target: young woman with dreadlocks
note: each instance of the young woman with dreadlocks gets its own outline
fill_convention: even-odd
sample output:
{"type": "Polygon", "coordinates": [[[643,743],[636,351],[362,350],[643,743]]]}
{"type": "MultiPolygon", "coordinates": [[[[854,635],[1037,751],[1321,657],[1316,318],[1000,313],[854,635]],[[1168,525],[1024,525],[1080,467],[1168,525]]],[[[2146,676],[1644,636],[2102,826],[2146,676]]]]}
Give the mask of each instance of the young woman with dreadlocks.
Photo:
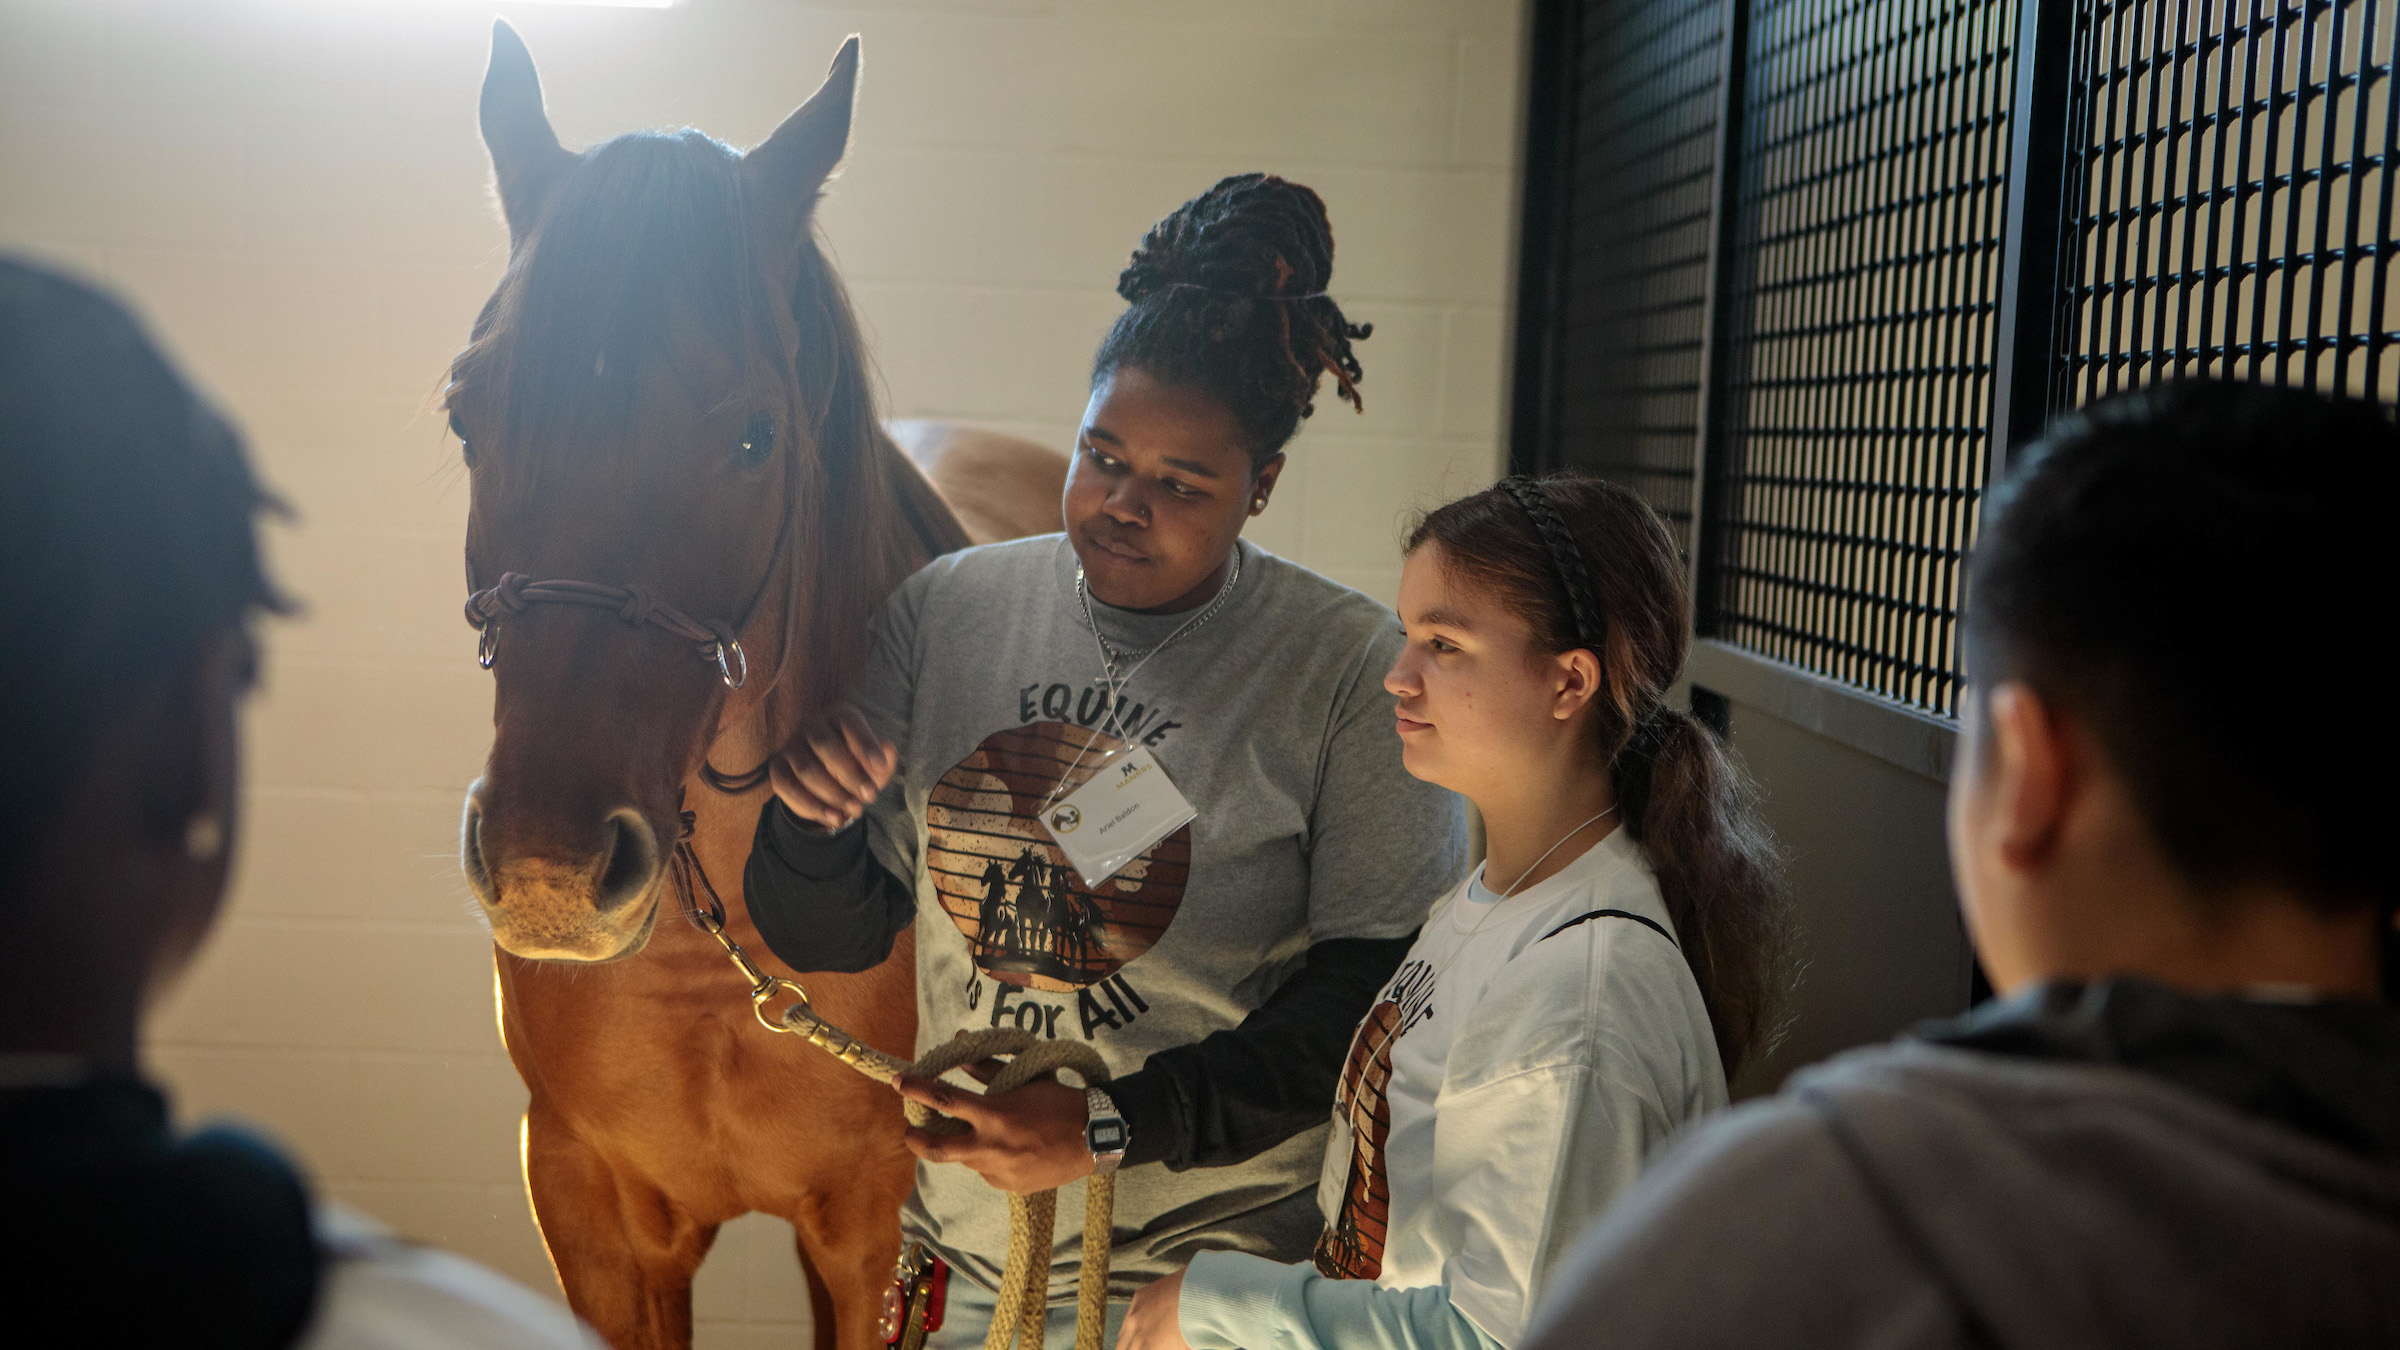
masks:
{"type": "Polygon", "coordinates": [[[1513,1346],[1564,1245],[1637,1175],[1648,1152],[1682,1123],[1727,1104],[1727,1078],[1771,1038],[1784,979],[1785,919],[1776,856],[1740,773],[1692,716],[1666,703],[1689,643],[1682,566],[1663,524],[1632,491],[1596,480],[1515,478],[1431,512],[1410,536],[1399,599],[1409,642],[1387,676],[1407,771],[1473,799],[1487,823],[1487,858],[1434,913],[1358,1031],[1342,1075],[1319,1199],[1327,1223],[1311,1264],[1284,1264],[1235,1251],[1210,1252],[1142,1291],[1125,1322],[1119,1350],[1387,1350],[1513,1346]]]}
{"type": "MultiPolygon", "coordinates": [[[[1334,246],[1323,204],[1308,187],[1254,173],[1224,180],[1153,227],[1118,280],[1127,308],[1100,346],[1063,501],[1064,534],[968,550],[936,560],[895,592],[851,708],[806,735],[780,759],[745,879],[750,910],[773,951],[798,970],[861,970],[885,959],[913,923],[921,1052],[964,1031],[1008,1026],[1092,1045],[1114,1077],[1089,1093],[1048,1080],[984,1098],[939,1082],[904,1081],[902,1092],[972,1126],[959,1136],[909,1135],[919,1182],[901,1217],[905,1238],[955,1271],[938,1346],[980,1342],[1006,1256],[1007,1212],[985,1184],[1028,1193],[1117,1167],[1111,1327],[1133,1292],[1207,1247],[1303,1258],[1321,1225],[1313,1200],[1329,1109],[1349,1037],[1434,900],[1465,868],[1464,807],[1450,791],[1403,774],[1383,677],[1403,645],[1395,616],[1371,600],[1242,540],[1243,525],[1269,507],[1292,437],[1325,377],[1356,407],[1361,370],[1351,344],[1368,336],[1327,293],[1334,246]],[[1118,782],[1141,784],[1135,809],[1095,809],[1118,782]]],[[[1052,1267],[1052,1343],[1071,1337],[1079,1247],[1071,1226],[1052,1267]]]]}

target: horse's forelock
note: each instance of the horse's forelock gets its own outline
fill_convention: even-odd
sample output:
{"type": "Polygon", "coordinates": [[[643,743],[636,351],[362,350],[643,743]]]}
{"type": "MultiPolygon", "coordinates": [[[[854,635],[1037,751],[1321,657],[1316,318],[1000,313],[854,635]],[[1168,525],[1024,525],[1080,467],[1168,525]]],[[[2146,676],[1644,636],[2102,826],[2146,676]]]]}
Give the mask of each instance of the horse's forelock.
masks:
{"type": "Polygon", "coordinates": [[[736,351],[772,334],[761,313],[757,270],[740,198],[738,153],[696,131],[631,133],[585,151],[557,189],[532,236],[513,259],[480,333],[455,368],[458,380],[486,388],[512,445],[533,449],[575,438],[577,430],[621,424],[632,410],[633,372],[643,361],[669,355],[677,317],[720,335],[736,351]]]}

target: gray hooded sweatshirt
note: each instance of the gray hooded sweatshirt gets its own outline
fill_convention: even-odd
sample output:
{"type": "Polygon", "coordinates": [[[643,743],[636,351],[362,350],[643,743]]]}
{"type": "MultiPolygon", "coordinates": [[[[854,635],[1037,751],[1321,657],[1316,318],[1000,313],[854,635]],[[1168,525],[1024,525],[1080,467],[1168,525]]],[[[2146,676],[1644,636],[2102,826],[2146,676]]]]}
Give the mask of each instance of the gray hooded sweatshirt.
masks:
{"type": "Polygon", "coordinates": [[[2400,1008],[2351,1003],[2283,1004],[2196,998],[2133,982],[2043,988],[1892,1045],[1851,1053],[1796,1077],[1782,1094],[1738,1109],[1676,1143],[1563,1262],[1526,1343],[1530,1350],[1586,1346],[1787,1347],[2400,1347],[2400,1008]]]}

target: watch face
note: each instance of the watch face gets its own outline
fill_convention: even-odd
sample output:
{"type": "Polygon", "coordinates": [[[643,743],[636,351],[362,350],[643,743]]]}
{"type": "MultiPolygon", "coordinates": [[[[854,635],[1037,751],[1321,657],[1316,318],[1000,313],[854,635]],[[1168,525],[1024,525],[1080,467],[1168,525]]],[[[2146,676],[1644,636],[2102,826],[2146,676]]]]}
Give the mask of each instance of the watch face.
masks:
{"type": "Polygon", "coordinates": [[[1089,1123],[1087,1130],[1087,1138],[1090,1151],[1097,1153],[1121,1152],[1127,1144],[1127,1130],[1123,1122],[1117,1119],[1105,1119],[1089,1123]]]}

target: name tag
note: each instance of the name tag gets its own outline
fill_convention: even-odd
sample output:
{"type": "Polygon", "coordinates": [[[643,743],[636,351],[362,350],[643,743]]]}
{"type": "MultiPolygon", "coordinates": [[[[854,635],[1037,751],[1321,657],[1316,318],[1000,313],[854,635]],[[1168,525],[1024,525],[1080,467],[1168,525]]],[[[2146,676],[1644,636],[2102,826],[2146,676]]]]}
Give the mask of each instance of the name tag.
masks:
{"type": "Polygon", "coordinates": [[[1137,746],[1106,761],[1092,777],[1072,793],[1045,806],[1041,822],[1087,887],[1097,888],[1164,837],[1196,818],[1197,811],[1172,783],[1149,749],[1137,746]]]}

